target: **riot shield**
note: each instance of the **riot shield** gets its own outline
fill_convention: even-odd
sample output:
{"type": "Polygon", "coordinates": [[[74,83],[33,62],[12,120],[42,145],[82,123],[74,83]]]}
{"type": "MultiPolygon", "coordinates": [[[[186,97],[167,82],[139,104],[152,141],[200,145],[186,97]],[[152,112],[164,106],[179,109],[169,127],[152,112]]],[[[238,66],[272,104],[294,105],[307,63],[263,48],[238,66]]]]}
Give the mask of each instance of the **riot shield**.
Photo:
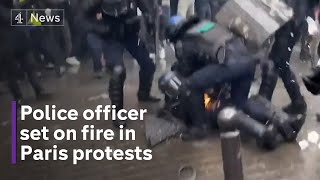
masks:
{"type": "Polygon", "coordinates": [[[286,4],[280,0],[229,0],[220,10],[217,14],[216,17],[218,23],[227,27],[244,37],[247,41],[252,43],[258,47],[260,47],[283,25],[290,20],[293,16],[293,9],[286,4]]]}

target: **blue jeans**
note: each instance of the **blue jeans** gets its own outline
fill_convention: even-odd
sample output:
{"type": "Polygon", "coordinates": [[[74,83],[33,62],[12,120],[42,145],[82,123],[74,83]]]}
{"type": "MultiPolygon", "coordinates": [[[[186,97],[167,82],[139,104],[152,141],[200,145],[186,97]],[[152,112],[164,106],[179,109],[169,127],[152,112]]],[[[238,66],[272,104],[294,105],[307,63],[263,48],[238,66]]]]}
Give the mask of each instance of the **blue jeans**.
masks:
{"type": "Polygon", "coordinates": [[[102,69],[101,56],[103,52],[103,43],[104,45],[103,39],[98,36],[98,35],[92,33],[88,33],[90,34],[87,34],[87,39],[88,47],[90,51],[91,55],[93,59],[93,64],[94,72],[100,72],[102,69]]]}

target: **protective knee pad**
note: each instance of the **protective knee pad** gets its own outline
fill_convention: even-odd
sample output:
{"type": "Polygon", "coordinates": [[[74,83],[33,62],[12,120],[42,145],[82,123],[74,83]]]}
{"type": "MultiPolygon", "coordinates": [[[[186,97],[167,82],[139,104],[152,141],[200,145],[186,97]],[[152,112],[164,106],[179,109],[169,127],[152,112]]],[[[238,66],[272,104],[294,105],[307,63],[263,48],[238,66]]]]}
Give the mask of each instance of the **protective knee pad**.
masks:
{"type": "Polygon", "coordinates": [[[122,65],[117,65],[112,68],[111,80],[113,81],[117,81],[124,82],[124,81],[126,77],[126,71],[124,66],[122,65]]]}
{"type": "Polygon", "coordinates": [[[109,84],[109,96],[112,104],[117,106],[116,110],[117,109],[122,109],[123,107],[123,92],[124,82],[126,78],[126,72],[124,67],[122,66],[115,66],[113,69],[113,70],[109,84]]]}

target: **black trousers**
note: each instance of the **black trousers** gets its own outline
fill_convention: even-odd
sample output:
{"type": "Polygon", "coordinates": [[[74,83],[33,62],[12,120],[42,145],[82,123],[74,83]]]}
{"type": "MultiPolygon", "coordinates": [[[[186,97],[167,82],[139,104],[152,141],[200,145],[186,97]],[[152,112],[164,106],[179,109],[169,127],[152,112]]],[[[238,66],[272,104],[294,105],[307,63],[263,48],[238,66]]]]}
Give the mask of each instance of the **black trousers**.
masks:
{"type": "Polygon", "coordinates": [[[251,85],[254,78],[255,68],[256,64],[252,60],[248,59],[239,59],[238,63],[222,64],[215,64],[207,66],[200,70],[192,74],[188,79],[191,92],[190,96],[184,98],[183,103],[185,106],[186,112],[191,119],[193,125],[198,126],[209,123],[205,121],[207,121],[205,109],[204,104],[204,94],[206,90],[219,86],[227,84],[231,86],[231,93],[230,103],[238,108],[242,108],[246,104],[251,85]]]}
{"type": "Polygon", "coordinates": [[[116,40],[110,37],[103,38],[100,36],[92,33],[88,33],[87,40],[97,61],[98,61],[102,53],[107,60],[109,65],[112,70],[111,78],[109,84],[109,95],[113,105],[115,105],[121,109],[123,105],[123,90],[124,82],[126,78],[126,72],[123,59],[123,54],[125,49],[136,59],[140,67],[139,76],[139,87],[138,96],[146,96],[150,94],[154,74],[156,68],[153,60],[149,57],[149,53],[144,44],[140,42],[138,36],[134,34],[128,36],[122,40],[116,40]]]}
{"type": "Polygon", "coordinates": [[[27,74],[28,79],[32,86],[35,91],[36,95],[40,93],[42,90],[40,83],[35,71],[36,65],[34,61],[34,57],[32,52],[31,43],[31,39],[27,34],[25,30],[19,29],[11,29],[10,31],[8,30],[1,31],[1,40],[2,38],[1,44],[2,44],[0,52],[0,66],[2,71],[5,76],[5,80],[7,80],[9,89],[13,95],[16,100],[22,98],[22,93],[18,85],[18,81],[21,75],[27,74]]]}
{"type": "Polygon", "coordinates": [[[262,68],[266,70],[264,70],[262,76],[262,82],[259,94],[271,101],[273,93],[277,83],[278,75],[281,78],[288,93],[290,97],[292,102],[300,101],[304,101],[303,97],[300,91],[300,87],[297,81],[297,79],[290,67],[290,59],[292,52],[293,48],[299,39],[301,32],[301,28],[294,23],[294,21],[290,21],[275,33],[275,41],[270,54],[269,58],[274,62],[274,66],[271,74],[267,68],[262,68]]]}

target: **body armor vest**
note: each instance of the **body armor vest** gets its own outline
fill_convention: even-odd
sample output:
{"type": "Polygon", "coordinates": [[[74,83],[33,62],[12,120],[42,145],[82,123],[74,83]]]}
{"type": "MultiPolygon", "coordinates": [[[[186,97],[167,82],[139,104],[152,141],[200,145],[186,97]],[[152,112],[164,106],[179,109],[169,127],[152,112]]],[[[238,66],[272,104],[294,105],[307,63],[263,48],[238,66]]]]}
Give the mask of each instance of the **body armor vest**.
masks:
{"type": "Polygon", "coordinates": [[[218,24],[216,24],[210,21],[201,21],[196,24],[188,30],[186,32],[182,39],[182,43],[189,47],[182,48],[190,51],[190,45],[192,45],[193,52],[185,52],[181,54],[197,54],[197,57],[192,57],[193,59],[197,59],[205,63],[205,64],[214,62],[217,63],[223,63],[225,56],[225,46],[227,42],[234,38],[233,34],[229,30],[218,24]]]}

